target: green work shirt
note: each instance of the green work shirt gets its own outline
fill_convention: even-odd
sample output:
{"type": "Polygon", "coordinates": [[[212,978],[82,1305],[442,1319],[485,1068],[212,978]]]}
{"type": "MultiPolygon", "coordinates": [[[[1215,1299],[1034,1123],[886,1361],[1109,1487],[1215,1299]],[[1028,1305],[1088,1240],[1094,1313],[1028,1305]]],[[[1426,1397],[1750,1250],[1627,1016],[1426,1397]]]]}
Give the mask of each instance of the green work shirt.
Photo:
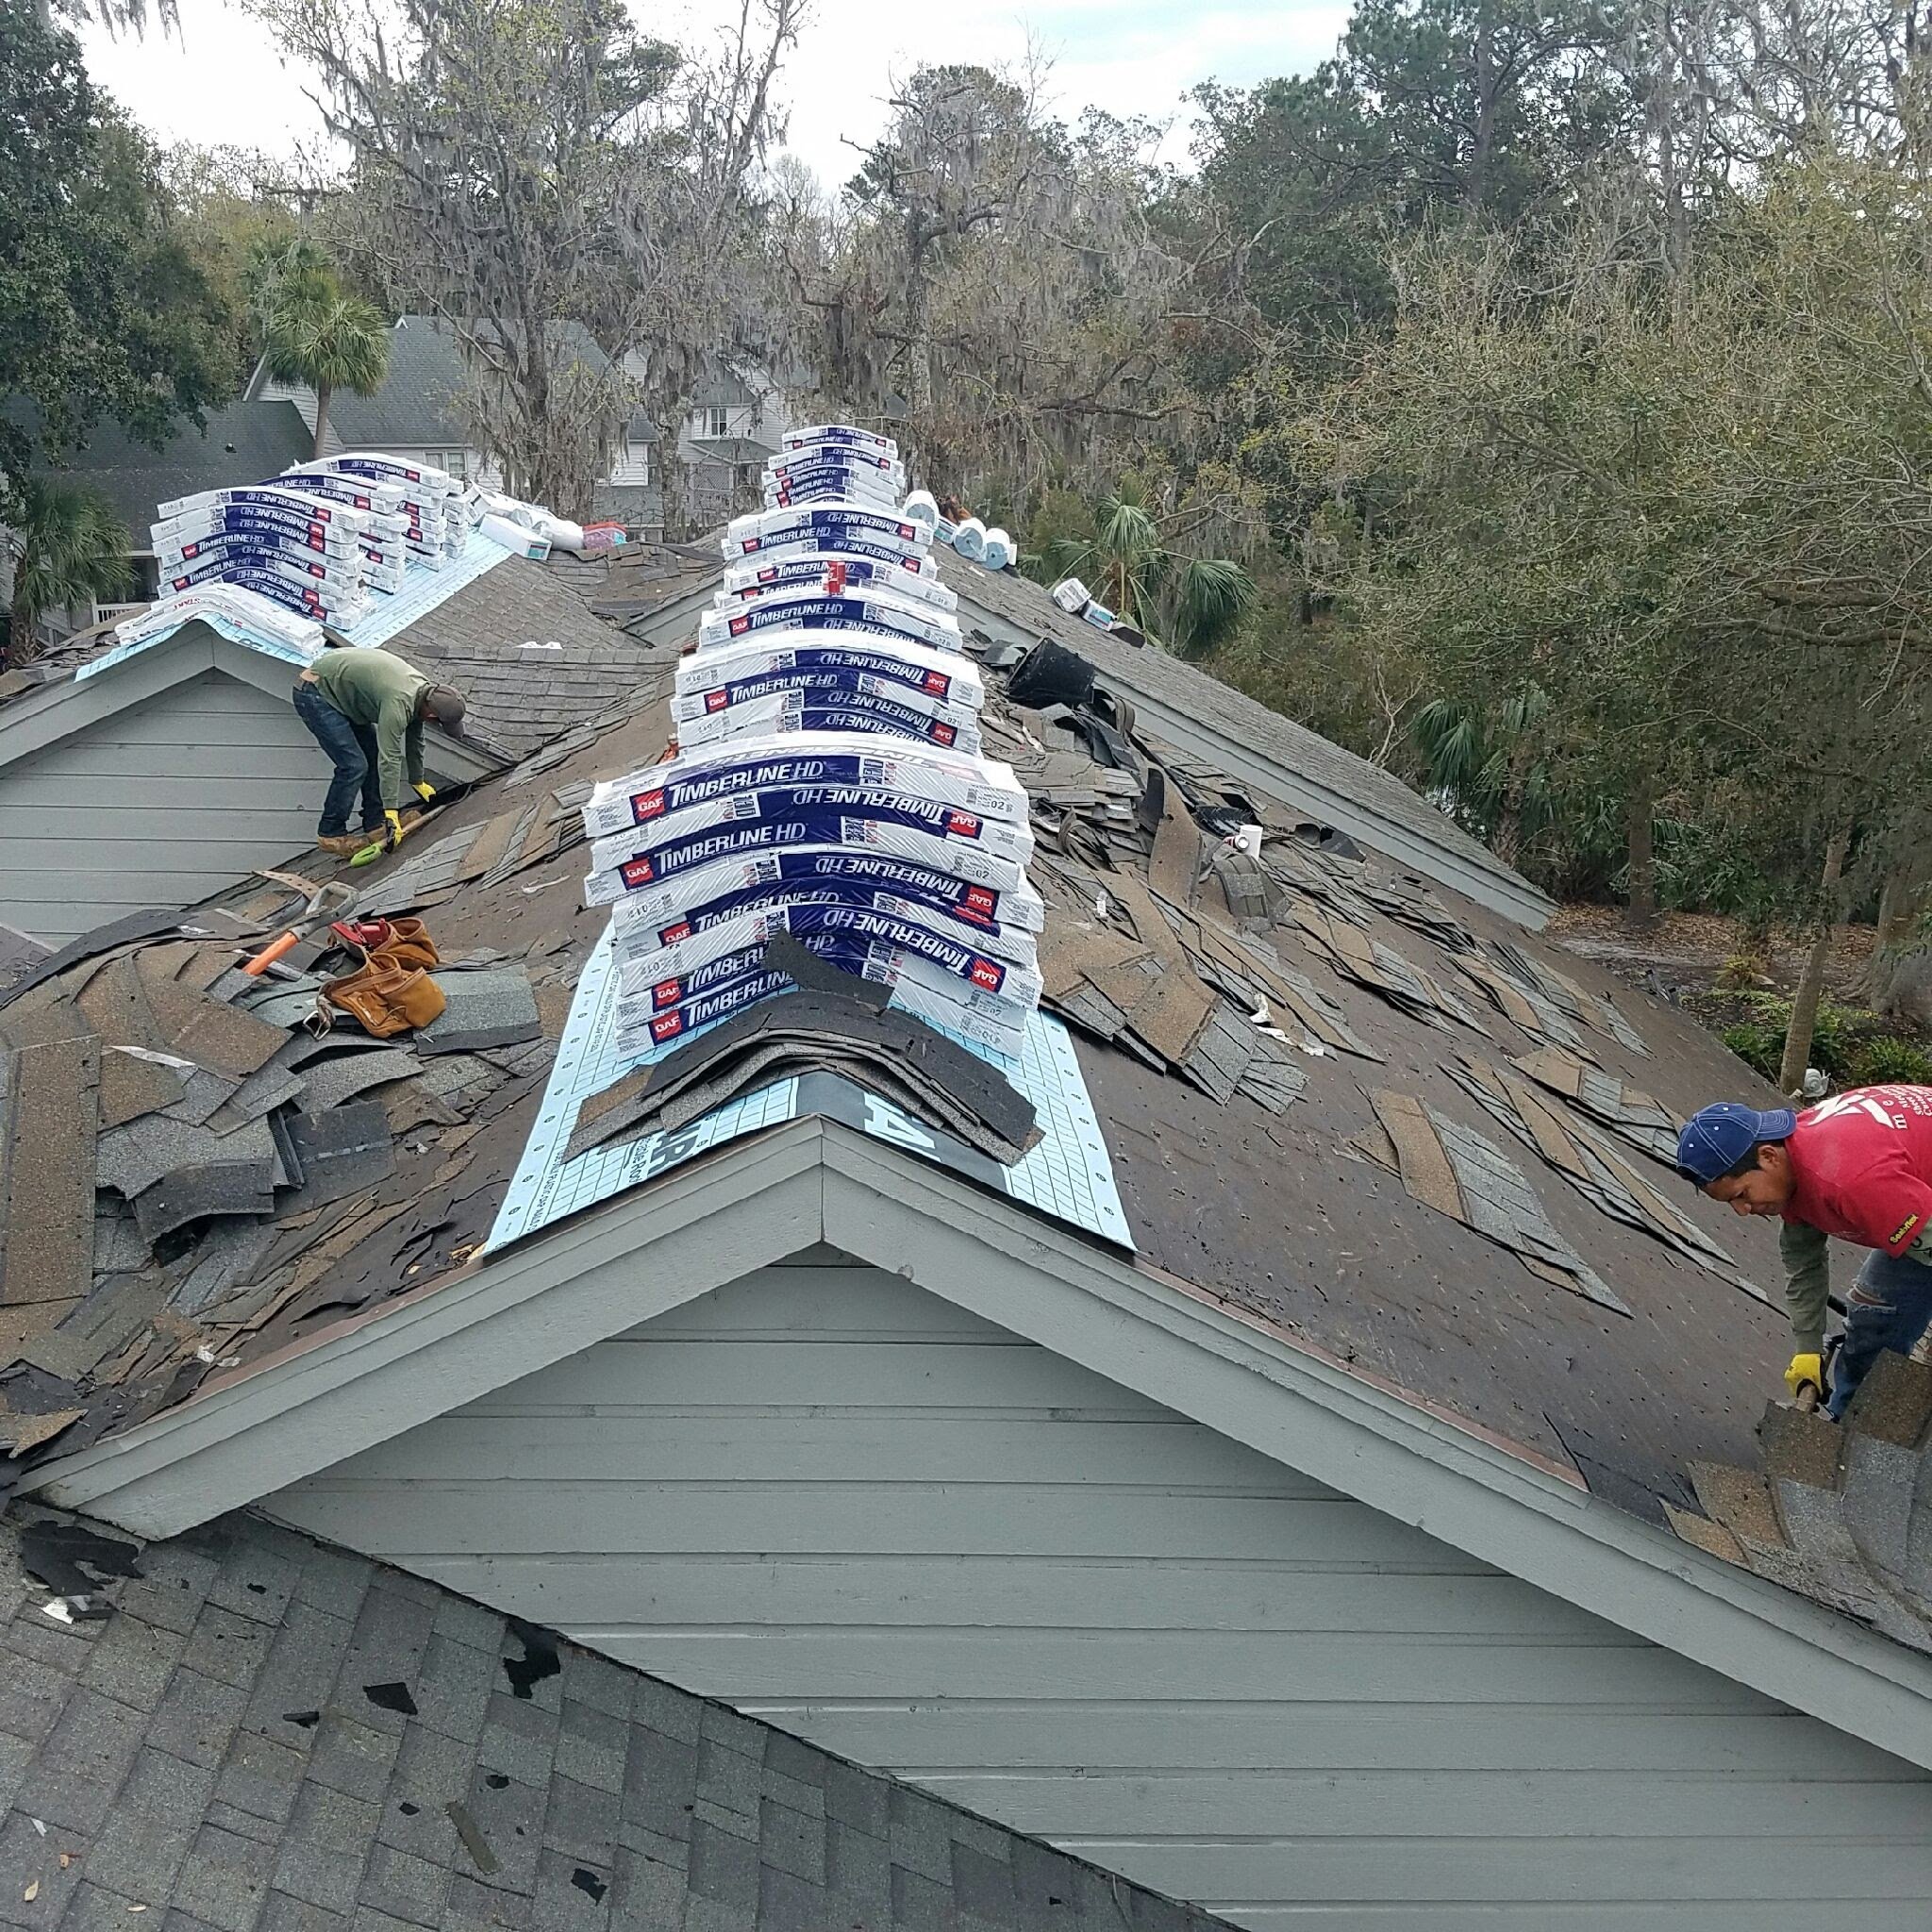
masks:
{"type": "Polygon", "coordinates": [[[404,803],[405,765],[409,785],[424,782],[422,749],[423,725],[418,714],[419,702],[432,681],[402,659],[380,648],[337,647],[323,650],[309,667],[316,688],[330,706],[353,723],[372,728],[377,742],[380,795],[385,811],[400,811],[404,803]]]}

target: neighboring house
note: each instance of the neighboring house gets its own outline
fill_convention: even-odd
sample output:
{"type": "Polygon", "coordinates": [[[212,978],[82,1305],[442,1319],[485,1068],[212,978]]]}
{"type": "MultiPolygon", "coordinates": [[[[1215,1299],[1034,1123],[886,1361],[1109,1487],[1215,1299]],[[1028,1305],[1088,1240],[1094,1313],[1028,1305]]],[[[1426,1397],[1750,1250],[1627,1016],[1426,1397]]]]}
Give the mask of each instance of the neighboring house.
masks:
{"type": "MultiPolygon", "coordinates": [[[[1178,662],[1064,623],[1041,589],[942,557],[971,642],[994,667],[985,731],[1034,797],[1046,1008],[1020,1069],[1043,1139],[1008,1169],[826,1070],[802,1037],[757,1107],[712,1108],[673,1132],[568,1153],[614,1080],[606,910],[577,901],[584,789],[659,758],[677,652],[719,570],[693,549],[616,561],[599,601],[646,654],[629,694],[466,800],[368,884],[364,911],[419,911],[444,948],[453,1018],[379,1053],[318,1056],[295,1034],[308,984],[252,993],[169,922],[116,958],[91,941],[42,965],[0,1023],[15,1048],[0,1244],[0,1484],[150,1539],[132,1634],[101,1633],[73,1724],[35,1715],[5,1843],[42,1860],[31,1819],[98,1831],[142,1744],[179,1758],[176,1828],[197,1835],[164,1904],[228,1932],[295,1923],[267,1886],[345,1918],[360,1904],[426,1927],[677,1924],[673,1906],[637,1907],[638,1852],[690,1882],[685,1927],[1000,1924],[1041,1854],[953,1822],[952,1804],[1122,1878],[1024,1889],[1027,1927],[1172,1924],[1135,1884],[1245,1926],[1758,1927],[1807,1911],[1863,1932],[1923,1932],[1932,1902],[1932,1563],[1915,1525],[1932,1503],[1932,1371],[1890,1360],[1840,1429],[1764,1404],[1787,1352],[1774,1235],[1685,1191],[1666,1161],[1674,1118],[1751,1076],[1692,1021],[1541,940],[1542,896],[1393,779],[1178,662]],[[699,1762],[605,1724],[613,1679],[573,1655],[549,1679],[545,1630],[909,1787],[868,1830],[802,1749],[701,1716],[699,1762]],[[1041,634],[1087,648],[1118,724],[1069,728],[1006,704],[996,666],[1041,634]],[[200,1074],[255,1165],[160,1124],[200,1074]],[[522,1699],[477,1695],[462,1629],[489,1655],[502,1615],[522,1699]],[[142,1634],[189,1576],[165,1696],[142,1634]],[[255,1891],[213,1904],[208,1864],[255,1870],[255,1891]],[[1262,824],[1265,864],[1202,831],[1262,824]]],[[[183,915],[205,930],[272,927],[287,901],[253,881],[183,915]]],[[[16,1645],[78,1675],[82,1644],[26,1600],[16,1645]]],[[[667,1692],[630,1686],[629,1720],[675,1731],[667,1692]]]]}
{"type": "MultiPolygon", "coordinates": [[[[500,470],[475,443],[455,406],[466,379],[459,342],[447,326],[431,316],[405,315],[392,325],[387,378],[375,395],[365,398],[344,391],[331,393],[325,452],[380,451],[403,460],[428,464],[491,490],[504,487],[500,470]]],[[[655,434],[641,418],[632,416],[615,445],[609,474],[594,493],[595,513],[617,517],[650,533],[661,525],[661,501],[653,477],[652,455],[655,434]]],[[[245,393],[249,401],[292,403],[313,436],[317,408],[315,393],[307,385],[278,381],[270,375],[265,359],[258,364],[245,393]]],[[[607,364],[602,352],[582,330],[570,330],[558,352],[585,357],[600,368],[607,364]]]]}
{"type": "Polygon", "coordinates": [[[759,503],[762,465],[778,450],[789,417],[774,384],[755,385],[741,375],[725,373],[706,382],[696,392],[679,437],[679,455],[684,464],[691,516],[700,528],[721,522],[759,503]]]}
{"type": "MultiPolygon", "coordinates": [[[[78,640],[0,686],[0,920],[53,946],[141,907],[184,905],[310,848],[330,764],[290,706],[296,665],[195,623],[124,658],[97,663],[114,643],[108,635],[78,640]]],[[[428,732],[425,754],[436,781],[478,779],[625,696],[649,659],[634,640],[591,615],[557,571],[496,551],[480,577],[420,574],[388,608],[378,607],[353,638],[388,625],[387,647],[465,691],[472,738],[458,744],[428,732]]]]}
{"type": "Polygon", "coordinates": [[[205,431],[184,420],[158,452],[110,423],[96,424],[85,446],[46,466],[49,477],[92,489],[108,501],[130,535],[130,584],[125,600],[58,614],[44,627],[57,638],[108,621],[150,601],[157,591],[156,560],[148,537],[158,505],[204,491],[269,477],[309,456],[313,433],[291,404],[282,400],[268,404],[244,400],[208,412],[205,431]]]}
{"type": "MultiPolygon", "coordinates": [[[[452,405],[465,379],[460,346],[446,325],[431,316],[404,316],[393,325],[389,373],[382,388],[369,399],[341,392],[330,397],[328,448],[377,450],[434,465],[490,488],[503,487],[499,470],[473,441],[452,405]]],[[[783,411],[773,388],[728,375],[708,382],[699,390],[676,441],[690,516],[710,522],[757,502],[761,464],[778,448],[783,411]]],[[[617,516],[653,535],[662,532],[662,478],[657,475],[658,431],[641,412],[632,413],[614,445],[611,468],[592,501],[598,514],[617,516]]],[[[313,433],[317,404],[312,390],[270,377],[265,363],[258,364],[246,393],[254,401],[290,401],[313,433]]],[[[581,355],[603,366],[603,353],[582,330],[571,330],[561,352],[581,355]]]]}

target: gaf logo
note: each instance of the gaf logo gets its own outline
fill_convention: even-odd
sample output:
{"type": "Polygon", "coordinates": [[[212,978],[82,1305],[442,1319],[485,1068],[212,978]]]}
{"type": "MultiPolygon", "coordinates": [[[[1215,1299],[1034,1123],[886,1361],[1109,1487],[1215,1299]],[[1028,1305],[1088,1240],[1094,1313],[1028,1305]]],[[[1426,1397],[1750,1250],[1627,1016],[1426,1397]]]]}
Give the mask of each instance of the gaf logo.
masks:
{"type": "Polygon", "coordinates": [[[659,944],[669,945],[679,941],[691,936],[692,929],[691,923],[686,919],[659,930],[659,944]]]}
{"type": "Polygon", "coordinates": [[[924,675],[923,682],[924,690],[943,698],[949,691],[950,679],[946,675],[929,670],[924,675]]]}
{"type": "Polygon", "coordinates": [[[728,703],[727,691],[720,690],[705,693],[705,707],[708,714],[714,714],[725,708],[728,703]]]}
{"type": "Polygon", "coordinates": [[[684,1022],[682,1014],[671,1013],[653,1018],[650,1031],[655,1041],[660,1042],[675,1038],[683,1030],[684,1022]]]}
{"type": "Polygon", "coordinates": [[[902,538],[912,539],[918,534],[915,525],[909,523],[901,523],[898,526],[898,531],[902,538]]]}
{"type": "Polygon", "coordinates": [[[751,554],[760,549],[761,540],[757,537],[753,537],[743,540],[741,547],[742,554],[751,554]]]}
{"type": "Polygon", "coordinates": [[[633,888],[651,882],[655,875],[651,860],[648,856],[641,856],[625,863],[620,869],[620,874],[626,887],[633,888]]]}
{"type": "Polygon", "coordinates": [[[662,815],[666,808],[665,795],[662,789],[633,796],[632,805],[634,822],[641,824],[662,815]]]}
{"type": "Polygon", "coordinates": [[[761,583],[770,583],[775,581],[778,575],[777,569],[768,567],[758,572],[758,581],[761,583]]]}
{"type": "Polygon", "coordinates": [[[353,504],[355,508],[365,510],[370,509],[373,504],[373,498],[358,494],[353,499],[353,504]]]}
{"type": "Polygon", "coordinates": [[[941,745],[950,746],[954,743],[957,736],[956,728],[943,723],[935,723],[933,726],[933,737],[941,745]]]}
{"type": "Polygon", "coordinates": [[[981,822],[977,817],[960,810],[952,810],[947,815],[946,830],[949,835],[974,839],[980,837],[981,822]]]}
{"type": "Polygon", "coordinates": [[[182,552],[184,558],[192,559],[197,557],[200,551],[200,546],[199,542],[183,545],[182,552]]]}
{"type": "Polygon", "coordinates": [[[659,1009],[676,1005],[683,996],[683,982],[675,977],[659,982],[653,988],[652,998],[654,1007],[659,1009]]]}
{"type": "Polygon", "coordinates": [[[734,636],[740,635],[749,628],[750,621],[748,617],[741,616],[730,620],[728,627],[730,634],[734,636]]]}
{"type": "Polygon", "coordinates": [[[984,916],[991,916],[997,908],[997,895],[991,890],[980,885],[968,888],[964,902],[968,909],[984,916]]]}
{"type": "Polygon", "coordinates": [[[970,978],[975,986],[991,991],[998,991],[1003,984],[1005,969],[991,959],[974,958],[970,978]]]}

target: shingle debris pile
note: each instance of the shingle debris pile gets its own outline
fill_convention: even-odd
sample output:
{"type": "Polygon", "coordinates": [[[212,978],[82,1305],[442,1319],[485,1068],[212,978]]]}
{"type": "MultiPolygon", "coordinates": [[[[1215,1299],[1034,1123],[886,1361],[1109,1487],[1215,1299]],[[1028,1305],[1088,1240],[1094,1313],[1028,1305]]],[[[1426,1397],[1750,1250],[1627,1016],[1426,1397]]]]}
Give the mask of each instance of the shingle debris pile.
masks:
{"type": "MultiPolygon", "coordinates": [[[[185,1396],[206,1372],[288,1310],[316,1274],[308,1234],[354,1218],[408,1158],[409,1139],[426,1127],[459,1127],[545,1045],[528,965],[479,950],[451,955],[436,974],[446,1006],[434,1026],[387,1041],[371,1038],[337,1008],[317,1017],[323,974],[356,962],[313,938],[255,977],[240,967],[302,908],[313,883],[297,875],[259,877],[230,905],[132,916],[46,958],[0,999],[0,1484],[25,1453],[59,1442],[63,1451],[185,1396]]],[[[547,858],[575,815],[548,797],[526,811],[550,820],[520,862],[547,858]]],[[[419,897],[392,874],[368,895],[388,905],[419,897]]],[[[520,859],[504,853],[506,878],[520,859]]]]}
{"type": "Polygon", "coordinates": [[[1698,1510],[1671,1508],[1670,1523],[1687,1542],[1794,1590],[1923,1651],[1932,1648],[1932,1366],[1884,1354],[1862,1382],[1840,1423],[1781,1404],[1770,1405],[1759,1426],[1764,1466],[1758,1471],[1702,1461],[1691,1466],[1698,1510]]]}
{"type": "Polygon", "coordinates": [[[68,1518],[0,1521],[0,1864],[6,1922],[30,1927],[192,1926],[217,1932],[283,1932],[289,1927],[549,1928],[549,1932],[785,1932],[985,1927],[985,1932],[1206,1932],[1218,1923],[902,1784],[404,1574],[239,1514],[145,1548],[68,1518]]]}

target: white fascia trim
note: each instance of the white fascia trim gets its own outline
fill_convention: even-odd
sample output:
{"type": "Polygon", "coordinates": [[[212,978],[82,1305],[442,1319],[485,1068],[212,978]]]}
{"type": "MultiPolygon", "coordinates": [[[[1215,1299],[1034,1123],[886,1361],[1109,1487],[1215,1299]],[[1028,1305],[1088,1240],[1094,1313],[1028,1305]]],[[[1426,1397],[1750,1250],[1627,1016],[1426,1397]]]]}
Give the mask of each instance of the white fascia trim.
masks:
{"type": "Polygon", "coordinates": [[[1298,1348],[1287,1338],[1025,1209],[835,1123],[812,1119],[743,1141],[490,1259],[466,1277],[385,1306],[361,1324],[263,1364],[126,1433],[34,1470],[23,1488],[147,1537],[164,1537],[264,1496],[442,1413],[823,1241],[1125,1387],[1557,1597],[1925,1768],[1932,1768],[1932,1660],[1638,1520],[1526,1460],[1298,1348]]]}

